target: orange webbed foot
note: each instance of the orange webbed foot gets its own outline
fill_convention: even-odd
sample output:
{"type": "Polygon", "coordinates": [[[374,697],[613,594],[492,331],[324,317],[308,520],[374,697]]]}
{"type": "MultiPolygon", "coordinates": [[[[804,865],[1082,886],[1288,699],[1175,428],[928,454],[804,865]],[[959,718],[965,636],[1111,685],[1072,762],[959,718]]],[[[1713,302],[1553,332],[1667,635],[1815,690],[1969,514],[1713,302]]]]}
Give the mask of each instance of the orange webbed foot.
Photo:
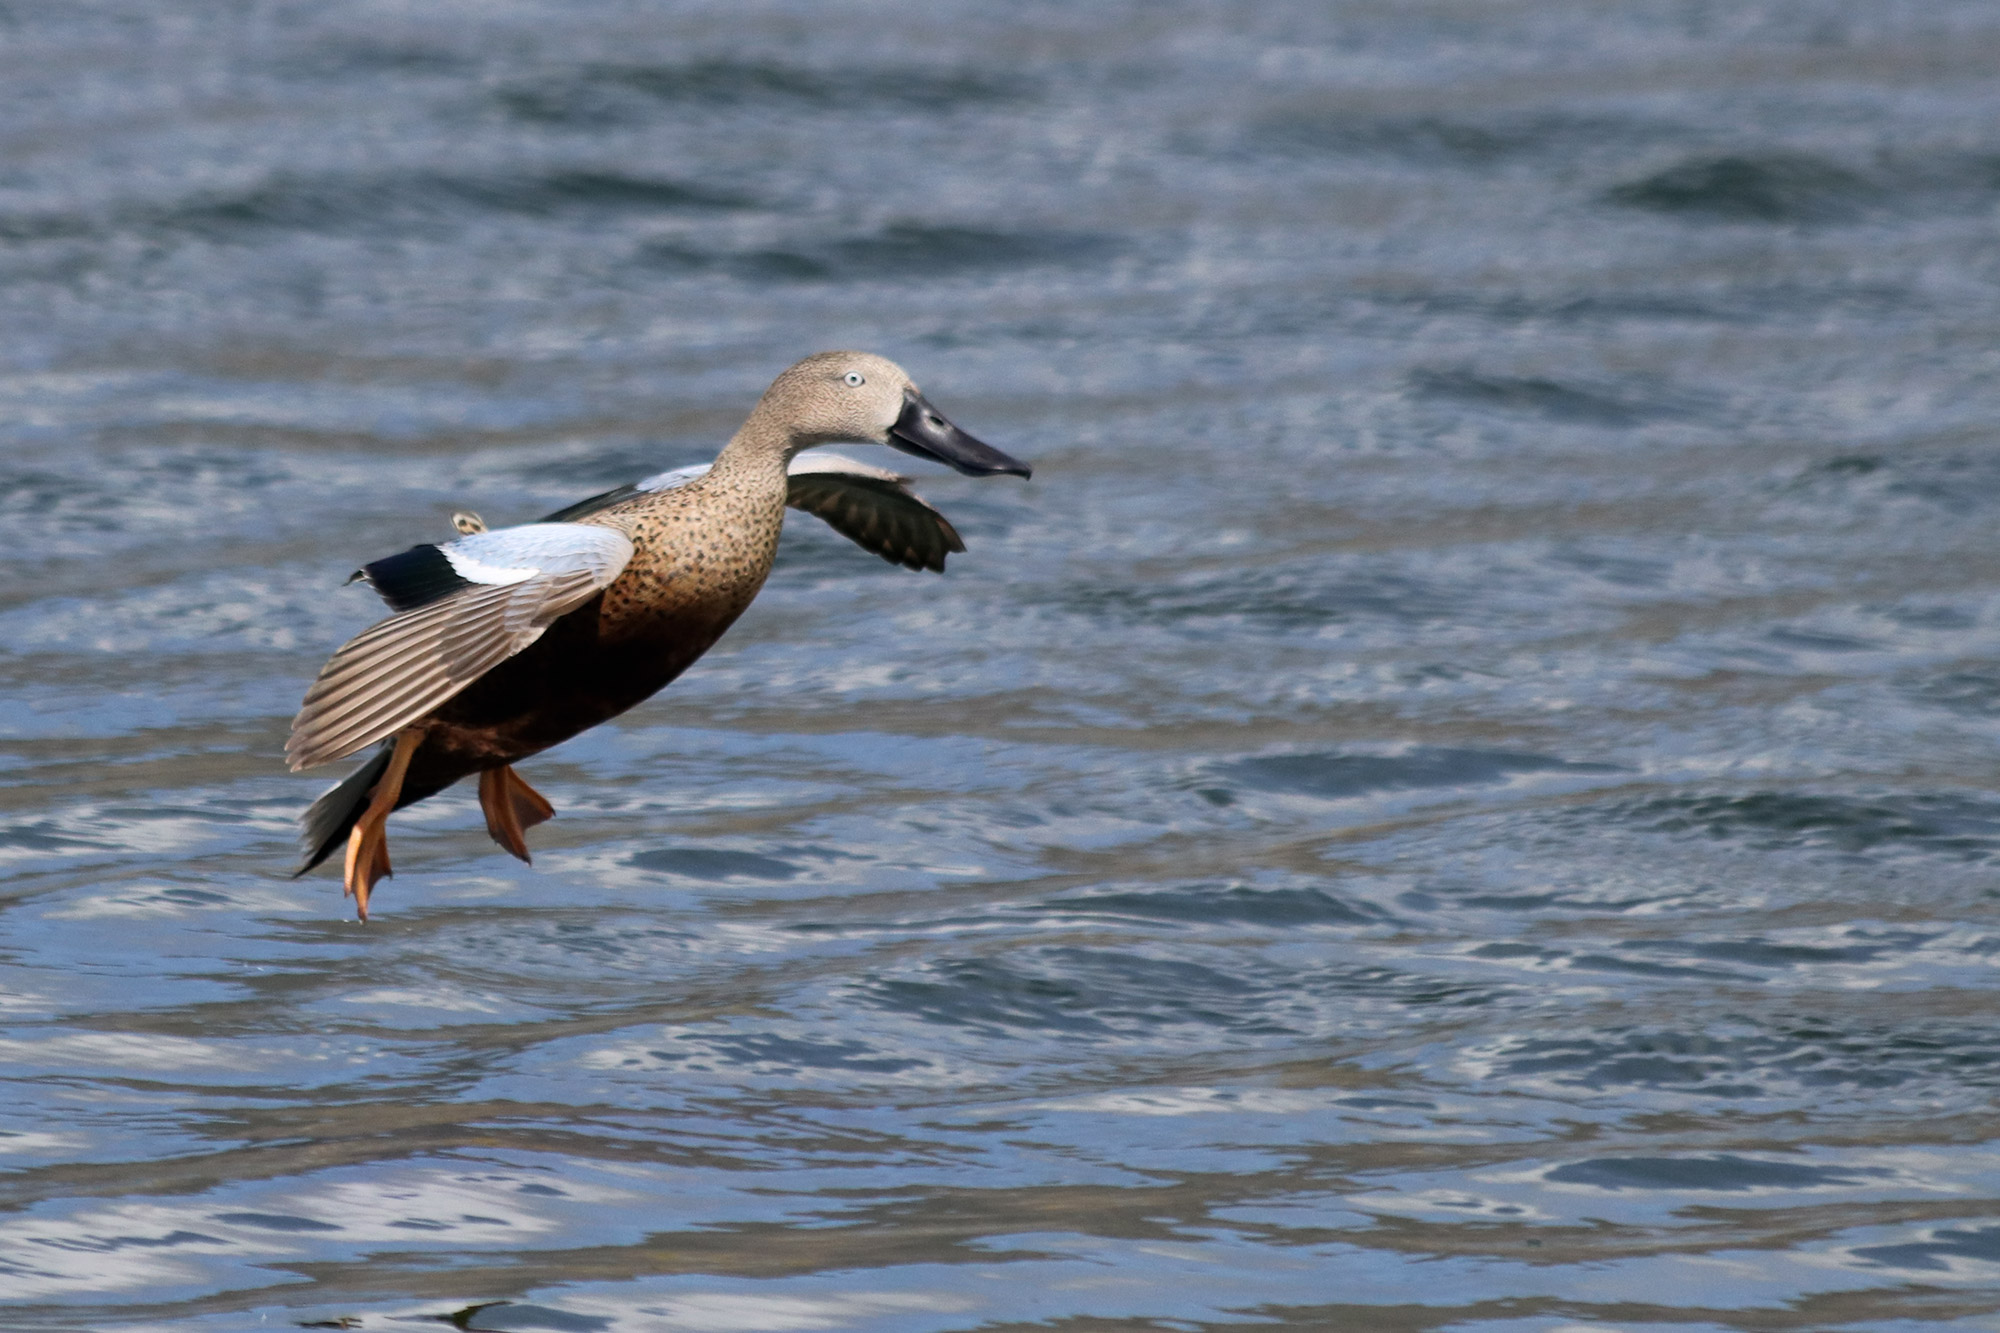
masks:
{"type": "Polygon", "coordinates": [[[525,863],[532,863],[524,836],[524,830],[554,817],[554,807],[508,766],[482,771],[479,788],[481,805],[485,815],[489,834],[497,844],[525,863]]]}
{"type": "Polygon", "coordinates": [[[423,738],[422,731],[411,729],[398,735],[389,765],[373,790],[370,802],[351,831],[344,864],[344,895],[356,899],[358,920],[368,920],[368,905],[372,889],[380,880],[393,874],[386,840],[386,819],[396,804],[411,757],[423,738]]]}

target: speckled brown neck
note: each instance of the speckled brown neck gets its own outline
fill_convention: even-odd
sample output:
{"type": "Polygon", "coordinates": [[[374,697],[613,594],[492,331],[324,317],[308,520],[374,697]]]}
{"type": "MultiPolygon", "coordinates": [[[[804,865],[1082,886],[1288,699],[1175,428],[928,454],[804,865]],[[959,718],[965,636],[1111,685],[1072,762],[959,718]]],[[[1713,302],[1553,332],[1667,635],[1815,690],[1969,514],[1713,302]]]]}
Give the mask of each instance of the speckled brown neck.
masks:
{"type": "Polygon", "coordinates": [[[782,527],[786,493],[785,450],[737,436],[706,475],[683,487],[661,492],[647,503],[629,506],[607,516],[634,540],[634,556],[605,594],[601,620],[610,638],[621,639],[633,633],[649,634],[665,621],[677,624],[680,632],[710,642],[749,605],[769,573],[782,527]]]}

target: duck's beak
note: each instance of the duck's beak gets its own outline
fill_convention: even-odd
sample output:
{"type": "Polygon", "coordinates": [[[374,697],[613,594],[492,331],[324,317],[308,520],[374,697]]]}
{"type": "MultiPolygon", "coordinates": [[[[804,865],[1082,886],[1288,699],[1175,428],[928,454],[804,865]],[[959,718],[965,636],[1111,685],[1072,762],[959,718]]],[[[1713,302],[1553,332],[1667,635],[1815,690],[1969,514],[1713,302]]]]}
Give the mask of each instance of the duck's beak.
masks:
{"type": "Polygon", "coordinates": [[[974,438],[953,424],[914,389],[906,389],[904,410],[889,431],[887,443],[901,451],[943,463],[962,473],[975,476],[1005,474],[1029,477],[1032,469],[1028,465],[974,438]]]}

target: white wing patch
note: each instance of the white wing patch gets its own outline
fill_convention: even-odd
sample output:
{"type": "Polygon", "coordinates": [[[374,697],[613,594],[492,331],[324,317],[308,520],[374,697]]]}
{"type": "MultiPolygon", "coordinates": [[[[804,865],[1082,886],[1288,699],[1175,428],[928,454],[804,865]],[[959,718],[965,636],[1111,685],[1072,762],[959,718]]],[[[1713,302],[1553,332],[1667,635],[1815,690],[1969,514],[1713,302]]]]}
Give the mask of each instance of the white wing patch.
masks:
{"type": "Polygon", "coordinates": [[[636,492],[648,493],[676,489],[698,479],[710,470],[712,464],[696,464],[658,473],[632,484],[636,492]]]}
{"type": "Polygon", "coordinates": [[[837,474],[897,485],[907,483],[910,479],[891,470],[868,464],[840,454],[814,449],[795,456],[788,467],[788,476],[795,477],[817,474],[837,474]]]}
{"type": "Polygon", "coordinates": [[[471,582],[489,585],[511,585],[545,574],[568,570],[602,569],[613,559],[620,570],[630,555],[630,542],[616,530],[593,525],[564,523],[533,523],[476,534],[438,547],[458,574],[471,582]]]}
{"type": "Polygon", "coordinates": [[[439,548],[456,571],[462,578],[474,583],[489,585],[508,585],[525,581],[539,572],[532,566],[502,568],[481,562],[469,552],[454,549],[456,542],[439,548]]]}

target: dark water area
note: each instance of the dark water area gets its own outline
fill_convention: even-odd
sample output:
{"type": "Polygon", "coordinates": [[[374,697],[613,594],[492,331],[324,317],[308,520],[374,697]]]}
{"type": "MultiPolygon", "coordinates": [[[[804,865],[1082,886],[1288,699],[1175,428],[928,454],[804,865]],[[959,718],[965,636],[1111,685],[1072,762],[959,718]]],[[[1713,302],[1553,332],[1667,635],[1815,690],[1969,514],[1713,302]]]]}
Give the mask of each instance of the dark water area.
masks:
{"type": "Polygon", "coordinates": [[[2000,11],[1989,3],[876,5],[0,3],[0,1321],[10,1329],[1109,1330],[1895,1330],[2000,1328],[2000,545],[2000,11]],[[958,423],[1037,466],[1030,484],[910,467],[968,542],[944,578],[894,569],[798,515],[767,591],[719,647],[657,700],[524,766],[558,810],[525,868],[492,846],[464,789],[394,819],[396,870],[361,927],[326,872],[293,882],[295,817],[338,773],[286,774],[280,748],[306,682],[378,610],[351,569],[449,529],[459,507],[504,525],[715,451],[774,373],[808,351],[848,345],[896,357],[958,423]]]}

